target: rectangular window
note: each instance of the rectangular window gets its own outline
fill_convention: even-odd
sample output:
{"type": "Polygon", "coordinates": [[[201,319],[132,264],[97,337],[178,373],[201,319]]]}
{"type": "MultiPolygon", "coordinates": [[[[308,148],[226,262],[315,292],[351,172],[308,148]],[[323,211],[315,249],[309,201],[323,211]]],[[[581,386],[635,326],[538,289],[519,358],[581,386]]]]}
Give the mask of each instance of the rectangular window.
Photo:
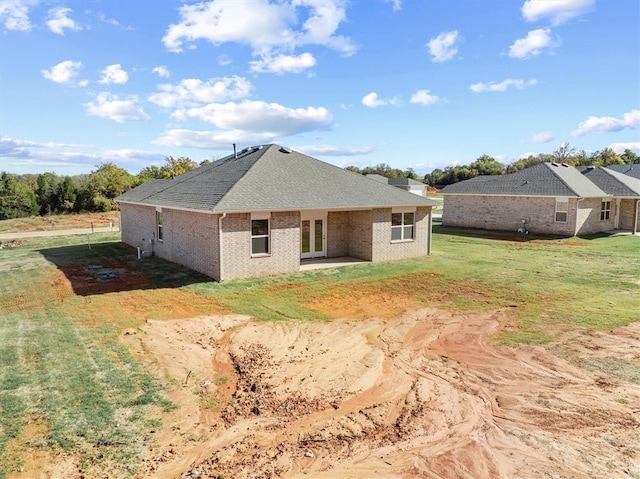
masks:
{"type": "Polygon", "coordinates": [[[566,223],[568,218],[568,208],[569,204],[568,199],[556,199],[555,208],[555,222],[566,223]]]}
{"type": "Polygon", "coordinates": [[[269,232],[269,219],[251,219],[251,251],[252,255],[269,254],[270,250],[269,232]]]}
{"type": "Polygon", "coordinates": [[[163,241],[163,215],[162,211],[156,211],[156,216],[157,236],[157,240],[159,241],[163,241]]]}
{"type": "Polygon", "coordinates": [[[611,201],[602,201],[601,208],[601,213],[600,218],[602,221],[610,219],[611,201]]]}
{"type": "Polygon", "coordinates": [[[392,213],[391,241],[414,240],[414,212],[406,212],[404,213],[392,213]]]}

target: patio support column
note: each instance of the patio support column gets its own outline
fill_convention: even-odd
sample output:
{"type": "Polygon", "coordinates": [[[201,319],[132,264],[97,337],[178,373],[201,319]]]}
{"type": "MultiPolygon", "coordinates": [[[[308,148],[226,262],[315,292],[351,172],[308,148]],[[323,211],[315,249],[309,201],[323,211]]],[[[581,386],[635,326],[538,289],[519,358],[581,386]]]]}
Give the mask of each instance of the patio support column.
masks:
{"type": "Polygon", "coordinates": [[[640,200],[636,200],[635,203],[635,207],[634,214],[632,220],[632,231],[631,231],[633,235],[637,234],[638,230],[639,211],[640,207],[640,200]]]}

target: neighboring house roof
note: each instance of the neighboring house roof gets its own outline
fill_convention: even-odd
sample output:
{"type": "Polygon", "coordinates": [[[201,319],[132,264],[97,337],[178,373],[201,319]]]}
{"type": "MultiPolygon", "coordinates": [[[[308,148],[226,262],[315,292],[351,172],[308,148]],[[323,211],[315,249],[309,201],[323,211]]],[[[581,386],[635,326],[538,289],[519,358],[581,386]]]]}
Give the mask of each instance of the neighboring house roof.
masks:
{"type": "Polygon", "coordinates": [[[247,148],[235,155],[231,155],[171,179],[147,182],[117,197],[115,201],[170,208],[200,210],[215,212],[282,211],[313,209],[354,209],[385,208],[397,206],[437,206],[436,202],[384,184],[275,144],[247,148]]]}
{"type": "Polygon", "coordinates": [[[388,184],[395,186],[416,186],[427,187],[424,183],[414,180],[410,178],[389,178],[388,180],[388,184]]]}
{"type": "Polygon", "coordinates": [[[622,165],[610,165],[605,167],[612,170],[635,178],[640,179],[640,164],[626,164],[622,165]]]}
{"type": "Polygon", "coordinates": [[[389,184],[389,178],[386,177],[381,175],[375,174],[367,174],[366,177],[384,184],[389,184]]]}
{"type": "Polygon", "coordinates": [[[640,179],[635,178],[613,170],[607,167],[591,166],[584,166],[578,168],[584,176],[594,183],[598,187],[610,195],[617,197],[640,197],[640,179]]]}
{"type": "Polygon", "coordinates": [[[441,194],[488,195],[513,196],[543,196],[566,197],[605,197],[609,195],[590,181],[575,168],[566,164],[552,163],[542,163],[513,173],[502,175],[484,175],[449,185],[441,190],[441,194]]]}

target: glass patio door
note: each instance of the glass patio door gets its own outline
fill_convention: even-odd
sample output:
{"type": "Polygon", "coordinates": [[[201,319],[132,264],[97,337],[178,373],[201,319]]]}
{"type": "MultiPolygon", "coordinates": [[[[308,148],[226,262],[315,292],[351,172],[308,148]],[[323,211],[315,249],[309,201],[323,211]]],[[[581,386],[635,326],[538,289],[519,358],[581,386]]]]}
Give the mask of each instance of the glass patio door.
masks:
{"type": "Polygon", "coordinates": [[[325,256],[325,242],[324,219],[320,218],[314,219],[305,219],[301,221],[301,259],[323,257],[325,256]]]}

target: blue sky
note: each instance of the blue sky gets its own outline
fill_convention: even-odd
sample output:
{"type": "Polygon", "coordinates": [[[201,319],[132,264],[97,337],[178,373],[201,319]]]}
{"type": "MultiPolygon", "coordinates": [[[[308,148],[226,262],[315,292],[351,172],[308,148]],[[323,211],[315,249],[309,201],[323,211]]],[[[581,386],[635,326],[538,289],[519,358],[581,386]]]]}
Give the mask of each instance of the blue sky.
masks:
{"type": "Polygon", "coordinates": [[[469,163],[485,153],[507,164],[529,154],[552,153],[563,141],[589,153],[609,146],[620,153],[627,147],[640,154],[640,2],[634,0],[223,0],[200,1],[140,0],[0,0],[0,170],[19,174],[52,171],[64,176],[91,172],[102,162],[111,162],[135,174],[148,165],[162,165],[166,156],[187,156],[198,162],[231,154],[233,142],[242,147],[277,142],[339,166],[387,163],[396,168],[412,168],[421,174],[450,165],[469,163]]]}

